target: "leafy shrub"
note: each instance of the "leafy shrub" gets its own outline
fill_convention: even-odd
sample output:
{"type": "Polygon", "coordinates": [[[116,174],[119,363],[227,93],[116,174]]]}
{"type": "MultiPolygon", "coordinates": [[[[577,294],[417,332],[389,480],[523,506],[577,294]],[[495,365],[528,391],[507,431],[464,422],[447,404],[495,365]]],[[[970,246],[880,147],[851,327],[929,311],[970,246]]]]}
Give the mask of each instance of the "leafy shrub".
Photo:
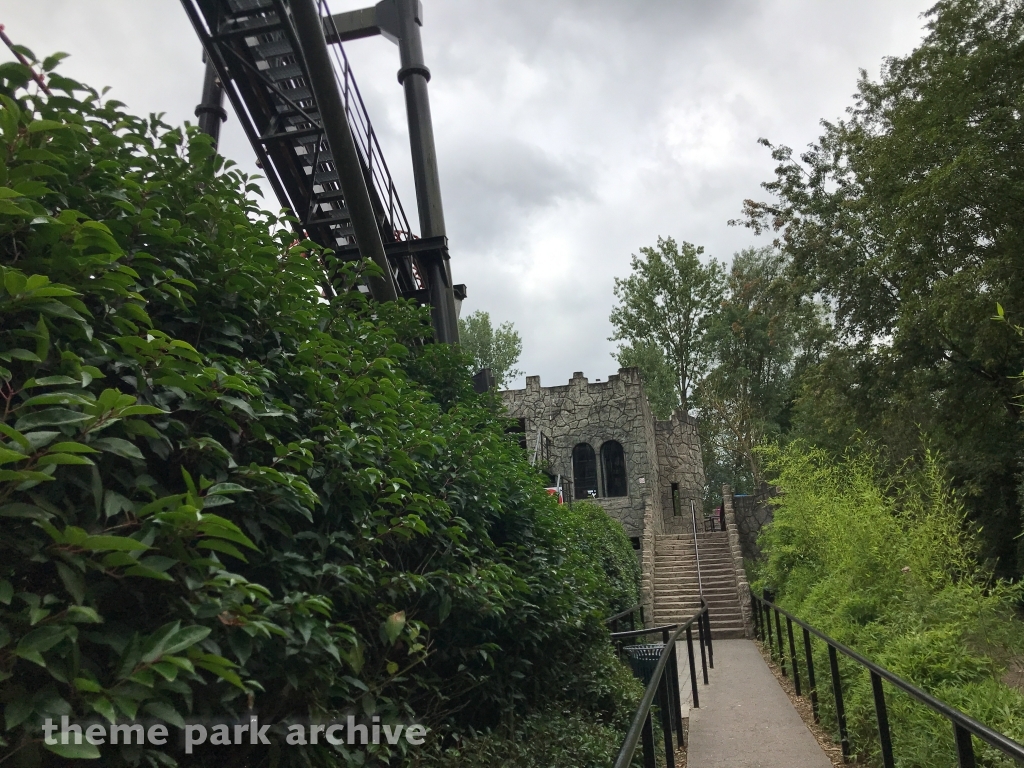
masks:
{"type": "MultiPolygon", "coordinates": [[[[1021,588],[991,580],[977,561],[977,536],[964,525],[964,509],[943,476],[937,456],[926,451],[918,465],[908,465],[895,477],[881,477],[870,459],[861,457],[834,464],[822,451],[796,444],[767,451],[768,462],[783,492],[777,499],[774,520],[758,538],[767,559],[760,565],[758,587],[773,587],[781,605],[821,630],[939,698],[1019,741],[1024,737],[1024,694],[999,682],[1008,659],[1024,652],[1024,627],[1013,612],[1021,588]]],[[[886,686],[893,740],[900,765],[930,767],[956,765],[951,725],[924,706],[886,686]]],[[[853,662],[841,662],[853,749],[870,764],[880,764],[873,700],[868,673],[853,662]]],[[[835,727],[831,695],[821,696],[824,719],[835,727]]],[[[817,670],[829,669],[825,646],[814,649],[817,670]]],[[[983,749],[985,765],[1004,765],[987,747],[983,749]]]]}
{"type": "Polygon", "coordinates": [[[593,567],[595,589],[602,591],[602,598],[610,614],[617,613],[639,603],[641,575],[639,560],[620,522],[609,516],[601,506],[592,502],[578,502],[570,506],[562,506],[560,510],[580,568],[593,567]]]}
{"type": "Polygon", "coordinates": [[[563,765],[596,768],[611,765],[622,743],[627,728],[643,694],[643,686],[616,656],[610,644],[601,644],[585,650],[577,665],[558,668],[551,679],[535,682],[540,684],[535,708],[498,729],[483,733],[474,732],[454,734],[448,746],[419,754],[412,764],[418,768],[438,766],[456,766],[460,768],[489,768],[496,765],[541,766],[563,765]],[[570,710],[563,705],[566,701],[580,702],[581,706],[570,710]]]}
{"type": "Polygon", "coordinates": [[[422,766],[450,766],[454,768],[491,768],[495,766],[515,766],[519,768],[547,768],[553,765],[570,765],[582,768],[602,768],[612,763],[621,744],[622,734],[617,730],[577,715],[555,711],[535,714],[524,719],[517,729],[513,739],[493,733],[468,736],[459,740],[459,744],[413,764],[418,768],[422,766]]]}
{"type": "MultiPolygon", "coordinates": [[[[50,74],[51,97],[29,92],[27,69],[9,63],[0,67],[0,624],[0,699],[5,707],[0,759],[14,765],[57,765],[62,757],[102,757],[104,765],[174,764],[173,756],[195,765],[361,765],[368,757],[320,746],[290,747],[275,755],[238,746],[226,754],[215,747],[183,759],[172,737],[165,753],[136,747],[42,746],[43,718],[157,719],[179,728],[185,718],[243,718],[256,711],[263,722],[378,714],[384,723],[416,719],[443,734],[496,727],[538,698],[538,689],[608,645],[602,620],[611,589],[580,563],[563,519],[490,404],[474,395],[458,350],[419,344],[428,329],[426,313],[408,304],[372,305],[355,288],[363,276],[308,242],[297,242],[288,221],[263,212],[246,195],[257,187],[213,152],[208,137],[134,117],[71,79],[50,74]]],[[[593,703],[571,699],[583,693],[564,686],[543,693],[569,710],[593,703]]],[[[623,696],[605,696],[610,723],[623,696]]],[[[401,761],[380,747],[373,759],[401,761]]]]}

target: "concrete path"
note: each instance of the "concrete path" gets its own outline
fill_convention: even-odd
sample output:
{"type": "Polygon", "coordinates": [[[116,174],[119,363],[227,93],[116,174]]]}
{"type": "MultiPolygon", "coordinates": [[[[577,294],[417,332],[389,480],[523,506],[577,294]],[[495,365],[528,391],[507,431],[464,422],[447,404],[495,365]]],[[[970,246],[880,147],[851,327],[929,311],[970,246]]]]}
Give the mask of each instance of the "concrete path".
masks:
{"type": "MultiPolygon", "coordinates": [[[[751,640],[723,639],[714,642],[715,664],[708,686],[699,685],[700,708],[689,710],[689,742],[687,752],[687,765],[691,768],[832,768],[832,764],[794,708],[751,640]]],[[[680,660],[686,659],[684,646],[680,660]]],[[[698,666],[698,681],[702,682],[698,666]]]]}

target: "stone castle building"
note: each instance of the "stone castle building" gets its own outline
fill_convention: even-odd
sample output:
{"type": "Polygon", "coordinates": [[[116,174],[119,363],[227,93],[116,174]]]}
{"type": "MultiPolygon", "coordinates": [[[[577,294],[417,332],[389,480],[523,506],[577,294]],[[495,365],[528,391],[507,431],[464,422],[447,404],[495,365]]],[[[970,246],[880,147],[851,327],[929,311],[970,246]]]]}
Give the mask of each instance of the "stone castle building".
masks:
{"type": "Polygon", "coordinates": [[[578,371],[566,386],[542,387],[538,376],[527,377],[525,389],[500,393],[511,416],[520,419],[528,452],[539,454],[549,475],[562,478],[562,484],[575,500],[591,498],[622,524],[639,549],[643,539],[650,539],[659,534],[691,532],[691,500],[694,504],[698,521],[702,518],[701,500],[705,481],[696,419],[677,412],[667,421],[654,419],[637,368],[624,368],[604,382],[590,382],[578,371]]]}

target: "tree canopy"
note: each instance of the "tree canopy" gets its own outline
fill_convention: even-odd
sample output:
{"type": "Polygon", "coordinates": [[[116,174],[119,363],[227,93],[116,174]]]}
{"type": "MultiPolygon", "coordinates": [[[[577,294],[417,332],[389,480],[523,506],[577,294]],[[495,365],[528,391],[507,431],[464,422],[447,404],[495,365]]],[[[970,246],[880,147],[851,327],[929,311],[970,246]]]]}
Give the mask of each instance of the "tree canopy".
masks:
{"type": "Polygon", "coordinates": [[[727,464],[730,485],[749,492],[765,480],[757,450],[766,440],[776,440],[789,430],[795,387],[808,363],[817,359],[819,344],[828,335],[818,304],[802,296],[788,274],[788,259],[784,253],[771,246],[737,253],[728,269],[722,301],[709,320],[705,340],[711,360],[706,376],[697,384],[696,397],[708,464],[727,464]]]}
{"type": "Polygon", "coordinates": [[[721,297],[722,266],[714,260],[704,265],[699,258],[704,249],[685,242],[680,245],[673,238],[659,238],[655,247],[644,247],[630,259],[631,275],[615,279],[614,293],[619,303],[613,310],[609,319],[615,329],[611,341],[622,341],[618,354],[620,363],[633,361],[647,367],[645,379],[656,391],[656,402],[666,404],[674,399],[685,413],[690,409],[693,386],[707,370],[709,357],[704,338],[710,316],[716,309],[721,297]],[[672,389],[668,391],[657,389],[667,379],[666,368],[671,370],[672,389]]]}
{"type": "Polygon", "coordinates": [[[515,378],[522,375],[523,371],[515,367],[522,353],[522,341],[512,322],[506,321],[494,328],[488,312],[476,311],[464,319],[459,318],[460,341],[464,352],[469,356],[473,373],[484,368],[489,368],[494,376],[496,386],[499,390],[507,388],[515,378]]]}

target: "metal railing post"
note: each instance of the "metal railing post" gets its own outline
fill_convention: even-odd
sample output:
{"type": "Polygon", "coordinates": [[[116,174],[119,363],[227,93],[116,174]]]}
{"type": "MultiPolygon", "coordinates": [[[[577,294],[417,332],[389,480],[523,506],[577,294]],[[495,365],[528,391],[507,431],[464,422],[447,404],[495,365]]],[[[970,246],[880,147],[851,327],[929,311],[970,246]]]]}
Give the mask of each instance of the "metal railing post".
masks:
{"type": "Polygon", "coordinates": [[[766,628],[765,634],[766,634],[769,647],[770,657],[774,657],[774,649],[771,622],[771,610],[765,602],[762,606],[765,615],[761,618],[765,622],[766,628]]]}
{"type": "Polygon", "coordinates": [[[674,749],[672,733],[673,727],[670,703],[671,695],[668,689],[668,677],[663,673],[661,679],[659,694],[659,705],[666,757],[666,768],[675,768],[674,749]]]}
{"type": "Polygon", "coordinates": [[[762,642],[764,641],[763,635],[761,629],[761,613],[762,607],[758,599],[751,589],[752,610],[755,627],[754,625],[755,638],[762,642]]]}
{"type": "Polygon", "coordinates": [[[840,739],[844,761],[848,761],[850,754],[850,744],[848,735],[840,672],[838,664],[837,652],[834,646],[828,643],[828,650],[833,688],[840,739]]]}
{"type": "Polygon", "coordinates": [[[870,675],[879,734],[884,768],[895,768],[886,704],[881,677],[872,670],[870,675]]]}
{"type": "Polygon", "coordinates": [[[709,681],[708,678],[708,670],[705,652],[705,631],[703,619],[704,617],[703,613],[698,620],[698,637],[700,652],[703,677],[703,684],[707,685],[709,681]]]}
{"type": "Polygon", "coordinates": [[[698,687],[696,679],[695,657],[694,656],[691,627],[687,626],[686,631],[687,645],[689,666],[692,696],[694,708],[699,708],[699,698],[698,687]]]}
{"type": "Polygon", "coordinates": [[[677,657],[677,643],[673,641],[669,665],[671,679],[674,683],[672,688],[674,705],[673,712],[679,745],[683,747],[683,735],[684,731],[683,726],[681,694],[680,688],[677,657]]]}
{"type": "MultiPolygon", "coordinates": [[[[671,686],[666,683],[666,687],[668,694],[668,699],[666,711],[671,715],[678,709],[678,684],[674,693],[671,686]]],[[[668,680],[672,679],[672,665],[673,649],[669,649],[669,662],[663,675],[663,679],[668,680]]],[[[670,631],[666,628],[662,633],[662,641],[665,646],[669,646],[670,636],[670,631]]],[[[675,728],[675,717],[670,717],[669,721],[672,728],[675,728]]],[[[681,735],[681,729],[677,732],[681,735]]]]}
{"type": "Polygon", "coordinates": [[[976,768],[976,761],[973,748],[972,735],[968,731],[958,724],[954,723],[954,734],[959,768],[976,768]]]}
{"type": "Polygon", "coordinates": [[[699,595],[703,600],[703,594],[701,568],[699,556],[699,550],[697,540],[695,509],[692,498],[690,503],[691,509],[691,515],[693,531],[695,554],[695,559],[698,582],[699,595]]]}
{"type": "Polygon", "coordinates": [[[810,634],[806,628],[802,627],[805,653],[807,664],[809,693],[811,702],[813,718],[816,724],[820,722],[816,684],[810,634]]]}
{"type": "Polygon", "coordinates": [[[642,731],[641,738],[644,768],[657,768],[656,761],[652,720],[651,712],[648,711],[642,731]]]}
{"type": "Polygon", "coordinates": [[[786,619],[788,640],[789,646],[792,669],[792,673],[796,695],[801,696],[801,685],[796,655],[792,621],[787,615],[786,619]]]}
{"type": "Polygon", "coordinates": [[[707,641],[709,667],[714,670],[714,652],[712,642],[711,632],[710,611],[705,604],[704,620],[706,629],[706,643],[707,641]]]}
{"type": "Polygon", "coordinates": [[[784,647],[783,642],[780,615],[778,609],[774,609],[775,622],[778,645],[778,654],[782,676],[787,676],[784,647]]]}

